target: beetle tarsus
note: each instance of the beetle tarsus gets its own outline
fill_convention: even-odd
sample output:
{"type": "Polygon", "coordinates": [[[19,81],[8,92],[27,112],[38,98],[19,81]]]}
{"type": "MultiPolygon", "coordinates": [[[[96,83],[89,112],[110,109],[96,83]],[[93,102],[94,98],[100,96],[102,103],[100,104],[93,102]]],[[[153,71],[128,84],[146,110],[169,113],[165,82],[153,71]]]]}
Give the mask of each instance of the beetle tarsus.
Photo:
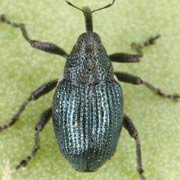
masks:
{"type": "Polygon", "coordinates": [[[39,149],[39,146],[37,146],[37,147],[33,149],[33,150],[29,156],[27,156],[27,158],[20,161],[18,165],[16,167],[17,170],[21,168],[22,167],[26,167],[31,159],[33,158],[39,149]]]}
{"type": "Polygon", "coordinates": [[[144,169],[143,171],[141,152],[141,146],[140,141],[137,130],[136,129],[131,119],[126,115],[124,115],[123,121],[123,125],[124,127],[128,132],[131,137],[134,138],[136,145],[136,149],[137,165],[137,170],[141,178],[141,180],[145,180],[146,179],[143,175],[144,169]]]}
{"type": "Polygon", "coordinates": [[[21,161],[20,162],[16,167],[17,170],[21,168],[22,167],[23,167],[27,166],[28,162],[26,159],[21,161]]]}
{"type": "Polygon", "coordinates": [[[6,21],[6,17],[3,13],[1,16],[0,14],[0,22],[5,22],[6,21]]]}
{"type": "Polygon", "coordinates": [[[40,148],[40,145],[39,134],[43,129],[47,123],[50,119],[52,115],[52,107],[49,108],[43,112],[41,116],[39,121],[38,122],[35,127],[35,131],[34,146],[32,152],[31,151],[30,155],[27,156],[26,159],[24,159],[21,161],[20,162],[16,167],[16,169],[20,169],[19,168],[27,166],[27,165],[29,162],[36,154],[40,148]]]}
{"type": "Polygon", "coordinates": [[[154,45],[157,39],[161,37],[160,36],[158,33],[158,35],[150,37],[151,38],[148,38],[145,42],[141,43],[134,43],[134,41],[131,45],[131,48],[135,50],[142,58],[143,56],[143,48],[148,47],[146,46],[154,45]]]}
{"type": "Polygon", "coordinates": [[[19,28],[20,29],[23,36],[26,41],[34,48],[50,53],[59,55],[65,57],[63,58],[67,58],[68,56],[68,55],[65,51],[65,50],[58,46],[52,43],[47,42],[43,42],[35,40],[32,40],[29,36],[27,31],[26,28],[25,24],[21,23],[16,23],[9,20],[8,20],[4,14],[3,13],[0,17],[0,21],[9,25],[15,28],[19,28]]]}

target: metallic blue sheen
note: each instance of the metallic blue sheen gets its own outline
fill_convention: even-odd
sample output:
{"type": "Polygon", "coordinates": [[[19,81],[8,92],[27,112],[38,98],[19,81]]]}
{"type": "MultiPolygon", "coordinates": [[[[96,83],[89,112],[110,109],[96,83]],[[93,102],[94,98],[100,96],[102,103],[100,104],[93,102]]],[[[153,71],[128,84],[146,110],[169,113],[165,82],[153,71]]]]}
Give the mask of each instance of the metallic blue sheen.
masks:
{"type": "Polygon", "coordinates": [[[64,155],[69,161],[76,170],[81,171],[94,171],[98,168],[105,163],[105,161],[111,158],[115,151],[119,137],[120,132],[122,125],[123,114],[122,93],[120,87],[118,83],[114,81],[100,84],[94,86],[90,86],[81,84],[77,84],[72,82],[62,81],[58,86],[54,97],[53,114],[54,123],[54,127],[59,146],[61,151],[64,155]]]}
{"type": "Polygon", "coordinates": [[[108,56],[99,36],[95,33],[91,32],[81,34],[67,59],[64,71],[64,79],[58,83],[53,100],[53,119],[54,129],[61,152],[69,161],[74,168],[79,171],[88,172],[94,171],[104,164],[107,160],[111,158],[115,151],[123,123],[123,98],[120,85],[115,81],[112,64],[108,56]]]}

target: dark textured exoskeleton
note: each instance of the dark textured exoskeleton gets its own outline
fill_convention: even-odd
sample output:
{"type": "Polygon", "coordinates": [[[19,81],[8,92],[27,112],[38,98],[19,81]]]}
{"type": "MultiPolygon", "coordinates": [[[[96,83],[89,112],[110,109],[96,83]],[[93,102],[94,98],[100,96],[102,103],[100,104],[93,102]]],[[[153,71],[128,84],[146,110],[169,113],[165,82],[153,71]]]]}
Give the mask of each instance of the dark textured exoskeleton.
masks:
{"type": "Polygon", "coordinates": [[[62,56],[66,58],[66,63],[64,71],[64,76],[62,80],[56,79],[42,85],[34,91],[31,94],[25,101],[7,124],[0,127],[0,131],[9,128],[18,121],[21,114],[32,100],[36,100],[56,87],[56,89],[53,100],[53,106],[44,111],[35,127],[35,141],[33,149],[31,153],[17,165],[17,169],[28,164],[28,163],[35,155],[39,149],[39,135],[50,118],[53,117],[54,128],[55,132],[61,152],[69,161],[76,170],[84,172],[91,172],[96,170],[106,162],[114,154],[122,127],[124,127],[135,140],[136,144],[137,165],[137,169],[141,179],[144,180],[141,156],[141,148],[137,130],[128,116],[123,111],[123,97],[121,88],[117,81],[121,81],[137,85],[142,84],[159,95],[163,97],[175,100],[179,99],[180,95],[176,94],[166,94],[151,84],[143,80],[139,77],[126,73],[113,71],[112,62],[138,62],[143,55],[142,49],[147,46],[154,44],[159,35],[150,38],[142,44],[133,43],[132,47],[136,50],[138,54],[132,55],[124,53],[117,53],[108,55],[102,44],[100,36],[93,32],[92,18],[92,14],[97,11],[104,9],[113,5],[115,0],[110,4],[101,8],[92,11],[87,7],[81,9],[66,0],[68,4],[84,13],[86,25],[86,32],[80,35],[69,56],[62,48],[54,44],[31,39],[28,34],[24,24],[12,22],[7,19],[5,15],[0,15],[0,21],[21,30],[23,36],[28,43],[33,47],[44,51],[62,56]]]}
{"type": "Polygon", "coordinates": [[[96,33],[88,32],[81,35],[67,60],[65,67],[64,79],[58,84],[53,101],[53,119],[55,132],[61,151],[70,162],[76,170],[83,171],[94,171],[104,163],[108,159],[112,156],[115,151],[123,121],[123,101],[121,89],[119,85],[114,79],[114,75],[111,61],[106,52],[102,44],[99,36],[96,33]]]}

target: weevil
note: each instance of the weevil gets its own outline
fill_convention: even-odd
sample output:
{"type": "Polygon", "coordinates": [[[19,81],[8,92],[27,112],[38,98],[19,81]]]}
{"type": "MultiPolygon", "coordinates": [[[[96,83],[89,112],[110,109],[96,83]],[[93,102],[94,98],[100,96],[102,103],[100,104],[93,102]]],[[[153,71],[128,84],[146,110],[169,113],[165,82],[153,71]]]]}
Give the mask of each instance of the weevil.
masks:
{"type": "Polygon", "coordinates": [[[38,99],[52,90],[56,88],[53,98],[52,105],[42,113],[38,122],[35,127],[35,136],[33,149],[30,154],[17,165],[16,169],[26,166],[39,150],[40,146],[39,135],[52,116],[53,122],[54,130],[60,150],[65,157],[77,171],[86,172],[93,172],[103,165],[106,161],[112,157],[115,152],[120,135],[121,129],[124,127],[135,141],[136,145],[137,166],[137,170],[141,180],[146,180],[145,176],[143,175],[143,171],[140,140],[135,126],[129,116],[124,112],[123,97],[122,89],[118,81],[120,81],[136,85],[143,85],[158,95],[165,98],[176,100],[180,98],[180,94],[167,94],[141,78],[124,72],[114,72],[112,62],[125,63],[130,63],[139,62],[143,55],[143,50],[146,46],[153,45],[160,35],[151,37],[141,44],[133,43],[132,46],[137,54],[117,53],[108,55],[104,47],[98,34],[93,31],[92,13],[111,7],[116,0],[113,0],[110,4],[91,11],[89,7],[79,8],[67,0],[65,0],[67,4],[79,10],[84,14],[86,27],[86,32],[80,35],[72,50],[69,55],[64,49],[54,44],[31,39],[28,34],[24,23],[16,23],[11,21],[4,15],[0,15],[0,22],[11,26],[20,30],[25,40],[34,48],[50,53],[63,56],[66,60],[63,79],[56,79],[42,85],[30,94],[11,119],[7,124],[0,126],[0,132],[14,125],[20,118],[20,116],[30,102],[38,99]]]}

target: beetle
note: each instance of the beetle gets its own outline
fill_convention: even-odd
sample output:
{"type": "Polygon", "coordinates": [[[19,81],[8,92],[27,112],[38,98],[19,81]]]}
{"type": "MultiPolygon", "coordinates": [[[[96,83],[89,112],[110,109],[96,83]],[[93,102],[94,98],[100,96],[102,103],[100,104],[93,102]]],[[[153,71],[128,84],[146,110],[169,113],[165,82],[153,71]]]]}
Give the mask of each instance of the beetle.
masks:
{"type": "Polygon", "coordinates": [[[143,85],[158,95],[165,98],[176,100],[180,98],[180,94],[166,94],[148,82],[136,76],[122,72],[114,72],[112,62],[127,63],[139,62],[143,55],[143,48],[154,44],[160,35],[148,38],[143,44],[132,43],[132,48],[137,52],[136,54],[116,53],[108,55],[104,47],[98,34],[93,31],[92,13],[111,7],[114,4],[115,0],[103,7],[93,10],[88,7],[80,8],[76,6],[67,0],[65,0],[67,4],[79,10],[84,14],[86,27],[86,32],[80,35],[70,54],[60,47],[52,43],[35,40],[30,38],[24,24],[12,22],[4,15],[0,15],[0,21],[20,30],[25,40],[34,48],[50,53],[63,56],[66,60],[63,79],[56,79],[42,85],[32,92],[28,98],[24,102],[8,123],[0,126],[0,132],[14,125],[19,120],[20,116],[30,102],[38,99],[52,90],[56,88],[53,98],[52,106],[43,112],[38,122],[35,127],[35,133],[34,146],[32,152],[16,166],[16,169],[26,166],[35,155],[39,149],[39,134],[52,116],[55,134],[61,152],[70,163],[77,171],[86,172],[93,172],[103,165],[106,161],[112,157],[116,149],[122,127],[126,129],[132,138],[134,138],[136,144],[137,170],[141,180],[146,180],[145,176],[143,175],[143,171],[140,140],[136,129],[132,121],[124,111],[123,99],[123,95],[121,87],[118,81],[121,81],[137,85],[143,85]]]}

